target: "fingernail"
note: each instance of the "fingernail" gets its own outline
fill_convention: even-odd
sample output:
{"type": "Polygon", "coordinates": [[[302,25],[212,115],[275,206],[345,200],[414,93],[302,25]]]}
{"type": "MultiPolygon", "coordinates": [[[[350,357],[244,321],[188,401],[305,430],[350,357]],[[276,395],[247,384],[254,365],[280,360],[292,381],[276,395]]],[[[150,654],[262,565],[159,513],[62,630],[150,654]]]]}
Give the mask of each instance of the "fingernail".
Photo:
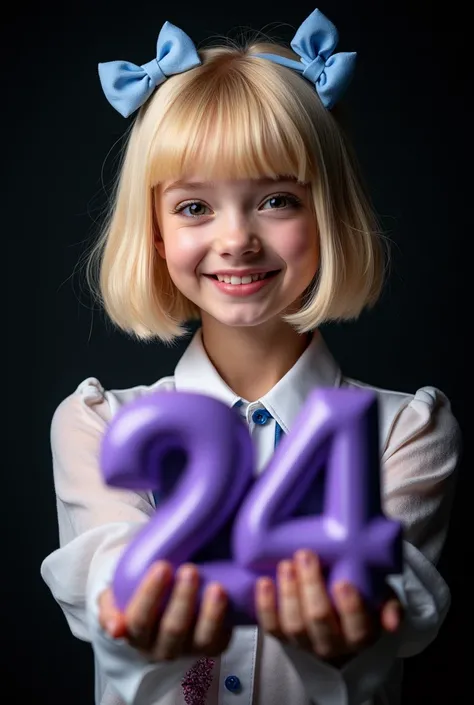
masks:
{"type": "Polygon", "coordinates": [[[400,612],[399,608],[395,605],[391,605],[387,610],[387,614],[388,628],[395,631],[398,627],[400,622],[400,612]]]}
{"type": "Polygon", "coordinates": [[[210,589],[209,591],[210,595],[210,599],[214,602],[220,602],[223,598],[224,596],[222,591],[220,585],[213,585],[210,589]]]}
{"type": "Polygon", "coordinates": [[[354,589],[352,585],[348,583],[342,583],[337,586],[337,591],[343,598],[347,598],[352,597],[355,593],[354,589]]]}
{"type": "Polygon", "coordinates": [[[185,566],[180,568],[179,573],[179,580],[184,583],[189,584],[193,583],[195,579],[195,573],[194,569],[190,566],[185,566]]]}
{"type": "Polygon", "coordinates": [[[269,579],[265,579],[259,582],[259,589],[263,594],[267,595],[271,593],[273,588],[272,581],[269,579]]]}
{"type": "Polygon", "coordinates": [[[292,580],[294,577],[294,569],[293,565],[291,561],[286,561],[281,564],[280,569],[282,574],[284,578],[288,580],[292,580]]]}
{"type": "Polygon", "coordinates": [[[114,634],[117,628],[118,624],[118,622],[116,618],[109,618],[106,623],[106,629],[108,633],[112,636],[114,636],[114,634]]]}
{"type": "Polygon", "coordinates": [[[301,550],[297,552],[296,557],[299,564],[306,568],[313,564],[313,556],[311,552],[306,550],[301,550]]]}
{"type": "Polygon", "coordinates": [[[164,562],[160,562],[155,565],[155,577],[158,579],[163,579],[167,571],[167,566],[164,562]]]}

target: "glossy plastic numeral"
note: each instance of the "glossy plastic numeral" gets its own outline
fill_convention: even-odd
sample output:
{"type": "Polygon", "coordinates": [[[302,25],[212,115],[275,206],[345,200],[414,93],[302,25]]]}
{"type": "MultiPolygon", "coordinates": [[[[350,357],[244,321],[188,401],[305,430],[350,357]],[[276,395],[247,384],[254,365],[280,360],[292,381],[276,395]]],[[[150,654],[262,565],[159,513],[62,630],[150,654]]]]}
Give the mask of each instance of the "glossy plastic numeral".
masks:
{"type": "Polygon", "coordinates": [[[247,428],[235,412],[215,399],[193,393],[163,392],[147,395],[123,407],[114,418],[103,440],[101,464],[106,483],[120,488],[158,490],[162,496],[154,517],[131,541],[118,564],[113,587],[118,606],[123,609],[150,566],[157,558],[168,559],[175,567],[193,558],[197,551],[211,541],[229,520],[233,521],[232,554],[228,560],[199,563],[202,591],[211,580],[222,583],[229,595],[233,624],[254,624],[254,588],[256,577],[266,574],[275,577],[277,561],[291,557],[298,548],[309,548],[319,555],[329,574],[329,588],[336,580],[349,579],[373,605],[381,598],[386,575],[401,569],[401,524],[387,519],[381,510],[377,404],[373,393],[365,390],[327,389],[311,393],[291,432],[284,438],[264,472],[254,481],[254,448],[247,428]],[[325,476],[323,510],[319,515],[298,516],[298,509],[312,491],[312,484],[320,472],[325,476]],[[181,465],[170,462],[177,451],[181,456],[181,465]]]}

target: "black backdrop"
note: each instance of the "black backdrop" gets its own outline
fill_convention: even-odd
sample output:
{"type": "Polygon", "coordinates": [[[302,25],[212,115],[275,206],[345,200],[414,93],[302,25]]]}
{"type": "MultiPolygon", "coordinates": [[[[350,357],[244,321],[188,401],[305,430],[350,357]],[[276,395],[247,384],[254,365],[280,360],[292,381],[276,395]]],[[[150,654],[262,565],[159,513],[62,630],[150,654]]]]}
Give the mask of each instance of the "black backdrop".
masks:
{"type": "MultiPolygon", "coordinates": [[[[150,382],[171,372],[184,346],[138,345],[109,328],[92,305],[74,268],[101,215],[126,122],[106,103],[97,78],[96,63],[118,58],[144,63],[152,57],[158,31],[166,18],[181,27],[197,42],[240,26],[271,30],[267,23],[282,23],[272,32],[289,41],[300,22],[315,8],[312,2],[293,2],[289,8],[280,0],[216,4],[185,1],[168,5],[143,0],[139,3],[70,0],[64,3],[20,4],[3,8],[2,129],[1,139],[4,174],[2,232],[8,248],[5,258],[8,363],[2,377],[6,384],[6,461],[3,465],[4,505],[2,604],[3,669],[13,689],[8,700],[50,705],[82,705],[93,702],[91,653],[88,646],[74,639],[39,574],[40,560],[58,545],[49,442],[49,425],[55,406],[87,376],[97,376],[107,388],[150,382]]],[[[467,11],[456,1],[436,11],[430,1],[321,0],[318,7],[337,24],[341,37],[340,49],[359,52],[358,72],[346,99],[350,131],[377,210],[393,243],[391,277],[379,306],[354,324],[328,327],[325,336],[346,374],[376,385],[412,392],[426,383],[440,387],[450,398],[465,435],[466,446],[452,526],[441,567],[454,593],[452,610],[438,640],[420,656],[408,661],[405,701],[408,705],[464,703],[470,681],[472,610],[468,580],[470,572],[470,472],[472,456],[467,401],[466,332],[473,318],[470,310],[471,168],[467,154],[472,120],[467,11]]]]}

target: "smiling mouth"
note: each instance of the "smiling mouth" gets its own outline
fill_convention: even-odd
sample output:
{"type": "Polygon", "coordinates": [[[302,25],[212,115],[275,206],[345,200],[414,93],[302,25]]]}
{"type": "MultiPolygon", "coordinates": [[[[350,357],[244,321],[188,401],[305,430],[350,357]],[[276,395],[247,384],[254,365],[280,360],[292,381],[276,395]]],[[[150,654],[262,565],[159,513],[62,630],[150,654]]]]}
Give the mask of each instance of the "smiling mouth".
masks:
{"type": "Polygon", "coordinates": [[[203,275],[209,278],[224,283],[235,285],[249,284],[257,281],[270,278],[278,274],[282,270],[276,270],[258,274],[246,275],[242,277],[234,275],[223,275],[209,274],[203,275]]]}

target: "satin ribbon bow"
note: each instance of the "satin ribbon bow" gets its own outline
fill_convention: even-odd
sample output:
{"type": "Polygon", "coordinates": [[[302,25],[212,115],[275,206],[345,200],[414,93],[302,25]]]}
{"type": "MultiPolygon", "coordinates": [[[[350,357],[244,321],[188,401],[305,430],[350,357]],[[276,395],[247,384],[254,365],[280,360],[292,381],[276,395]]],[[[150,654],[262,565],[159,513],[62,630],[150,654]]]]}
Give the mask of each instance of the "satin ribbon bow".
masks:
{"type": "MultiPolygon", "coordinates": [[[[124,117],[128,117],[145,103],[156,87],[172,75],[181,73],[201,64],[195,45],[188,35],[170,22],[165,22],[160,32],[157,42],[157,55],[155,59],[141,66],[125,61],[113,61],[99,64],[99,76],[104,93],[111,105],[124,117]]],[[[300,26],[291,42],[291,47],[301,57],[299,62],[272,53],[260,53],[252,55],[263,58],[297,71],[314,84],[324,106],[329,109],[338,101],[352,78],[355,68],[356,52],[347,52],[333,53],[337,45],[339,37],[336,27],[316,8],[300,26]]]]}
{"type": "Polygon", "coordinates": [[[110,104],[124,117],[128,117],[145,103],[156,87],[165,81],[169,76],[184,72],[201,64],[195,45],[186,33],[168,21],[163,26],[158,37],[156,58],[141,66],[125,61],[112,61],[98,64],[100,82],[105,95],[110,104]]]}
{"type": "Polygon", "coordinates": [[[254,56],[265,58],[299,72],[308,80],[313,83],[324,106],[329,109],[339,100],[353,76],[357,54],[353,52],[342,52],[333,54],[339,39],[338,32],[334,24],[327,19],[319,10],[315,9],[300,26],[291,42],[291,47],[300,57],[300,61],[296,61],[272,54],[266,53],[255,54],[254,56]]]}

